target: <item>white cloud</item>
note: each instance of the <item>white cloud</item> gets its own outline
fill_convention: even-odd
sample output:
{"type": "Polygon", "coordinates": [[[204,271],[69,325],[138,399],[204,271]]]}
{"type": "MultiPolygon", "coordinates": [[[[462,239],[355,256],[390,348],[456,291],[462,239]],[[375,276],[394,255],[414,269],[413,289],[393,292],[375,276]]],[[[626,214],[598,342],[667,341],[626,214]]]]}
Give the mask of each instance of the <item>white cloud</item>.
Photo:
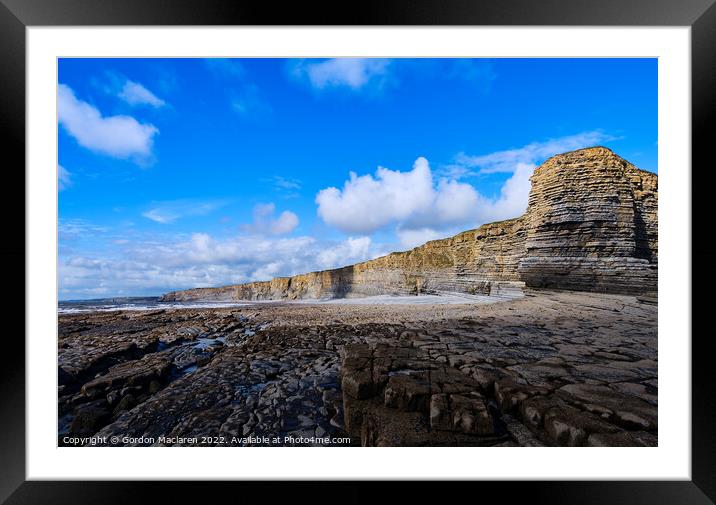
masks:
{"type": "Polygon", "coordinates": [[[374,175],[358,175],[352,172],[342,189],[332,187],[321,190],[316,197],[318,215],[329,225],[347,233],[369,234],[393,226],[403,248],[410,248],[432,239],[445,237],[466,229],[490,222],[519,217],[526,210],[531,183],[530,178],[538,163],[553,155],[610,140],[616,138],[599,131],[592,131],[541,142],[534,142],[523,147],[479,156],[460,155],[456,163],[440,171],[438,178],[433,174],[426,159],[418,157],[411,171],[401,172],[380,167],[374,175]],[[474,176],[487,173],[501,173],[510,174],[494,197],[481,194],[473,185],[458,181],[461,177],[474,176]]]}
{"type": "Polygon", "coordinates": [[[173,222],[183,217],[206,215],[225,205],[227,202],[219,200],[202,201],[193,199],[181,199],[177,200],[153,202],[151,208],[143,213],[142,215],[147,218],[158,223],[165,224],[173,222]]]}
{"type": "Polygon", "coordinates": [[[154,208],[156,209],[151,209],[143,213],[142,215],[147,218],[158,223],[166,224],[176,220],[179,216],[175,214],[166,212],[165,210],[154,208]]]}
{"type": "Polygon", "coordinates": [[[544,160],[553,155],[586,147],[590,147],[606,141],[616,140],[618,138],[598,130],[594,130],[574,135],[551,139],[541,142],[534,142],[519,148],[501,151],[479,156],[472,156],[462,153],[457,156],[457,162],[458,166],[474,168],[479,169],[479,173],[515,172],[518,164],[535,164],[544,160]]]}
{"type": "Polygon", "coordinates": [[[471,216],[478,204],[479,195],[471,185],[451,180],[442,179],[438,184],[437,191],[435,195],[434,208],[429,211],[429,215],[426,219],[419,216],[417,220],[422,220],[430,222],[446,223],[448,224],[465,222],[471,216]]]}
{"type": "Polygon", "coordinates": [[[195,233],[188,239],[167,242],[123,243],[121,257],[111,258],[104,254],[101,259],[85,255],[76,255],[60,259],[59,266],[60,294],[62,299],[103,296],[157,294],[177,289],[217,286],[263,280],[347,265],[373,258],[382,254],[382,249],[374,246],[368,237],[350,238],[343,242],[323,242],[311,237],[279,238],[253,235],[218,240],[205,233],[195,233]]]}
{"type": "Polygon", "coordinates": [[[301,188],[303,184],[301,180],[294,178],[286,177],[278,175],[274,175],[262,179],[262,182],[269,186],[274,195],[283,199],[290,199],[299,197],[301,188]]]}
{"type": "Polygon", "coordinates": [[[95,152],[123,159],[132,158],[139,160],[146,159],[151,156],[153,137],[160,132],[154,125],[141,123],[132,117],[123,115],[103,117],[99,110],[88,103],[78,99],[72,89],[61,83],[58,87],[58,121],[65,129],[83,147],[95,152]]]}
{"type": "Polygon", "coordinates": [[[90,238],[98,234],[103,234],[109,231],[108,227],[101,226],[83,219],[60,219],[58,222],[58,239],[66,241],[71,241],[90,238]]]}
{"type": "Polygon", "coordinates": [[[61,165],[59,164],[57,165],[58,175],[58,191],[62,191],[72,185],[71,177],[71,173],[61,165]]]}
{"type": "Polygon", "coordinates": [[[429,228],[407,229],[402,229],[398,228],[396,232],[401,245],[405,249],[411,249],[432,240],[444,238],[453,234],[449,232],[442,232],[429,228]]]}
{"type": "Polygon", "coordinates": [[[305,60],[293,63],[292,74],[300,79],[306,79],[315,89],[324,89],[334,87],[343,87],[358,90],[369,84],[382,85],[385,81],[391,61],[387,59],[371,58],[335,58],[316,62],[312,60],[305,60]]]}
{"type": "Polygon", "coordinates": [[[372,242],[370,237],[362,236],[364,237],[350,237],[346,240],[332,247],[326,248],[320,251],[317,257],[318,266],[322,269],[329,269],[357,263],[375,257],[371,255],[371,248],[372,242]]]}
{"type": "Polygon", "coordinates": [[[285,177],[277,175],[270,179],[273,183],[276,188],[282,190],[297,190],[301,189],[302,185],[300,180],[285,177]]]}
{"type": "Polygon", "coordinates": [[[295,230],[299,223],[299,218],[295,213],[288,211],[281,212],[278,217],[274,218],[275,210],[275,206],[272,202],[267,204],[259,204],[254,207],[253,212],[253,223],[249,225],[244,225],[243,228],[247,232],[260,234],[281,235],[290,233],[295,230]]]}
{"type": "Polygon", "coordinates": [[[127,80],[119,92],[118,97],[131,105],[148,105],[157,108],[163,107],[167,103],[158,97],[141,84],[130,80],[127,80]]]}
{"type": "Polygon", "coordinates": [[[370,233],[392,224],[405,224],[412,228],[424,227],[430,224],[454,224],[469,219],[477,202],[478,195],[472,186],[460,182],[443,180],[435,183],[427,160],[421,157],[416,160],[412,170],[407,172],[394,171],[381,167],[377,170],[374,177],[370,175],[359,176],[351,171],[349,180],[345,182],[342,190],[333,187],[324,189],[317,194],[318,214],[326,223],[348,233],[370,233]]]}
{"type": "Polygon", "coordinates": [[[531,188],[530,178],[536,166],[534,164],[522,163],[518,163],[512,176],[510,176],[502,186],[498,197],[492,199],[480,196],[477,208],[477,223],[483,223],[497,221],[518,217],[524,213],[527,208],[529,192],[531,188]]]}
{"type": "Polygon", "coordinates": [[[271,234],[284,234],[289,233],[295,229],[298,225],[299,221],[297,215],[289,211],[283,211],[276,220],[272,221],[269,228],[271,234]]]}

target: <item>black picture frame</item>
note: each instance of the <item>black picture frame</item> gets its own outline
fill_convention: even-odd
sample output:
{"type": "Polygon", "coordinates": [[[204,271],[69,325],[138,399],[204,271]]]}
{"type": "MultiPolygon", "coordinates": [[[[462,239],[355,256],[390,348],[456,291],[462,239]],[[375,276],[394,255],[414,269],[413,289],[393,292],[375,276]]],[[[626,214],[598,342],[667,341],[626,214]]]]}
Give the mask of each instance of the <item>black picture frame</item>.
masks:
{"type": "MultiPolygon", "coordinates": [[[[484,499],[493,494],[504,501],[564,503],[703,504],[716,503],[716,393],[713,387],[712,361],[716,347],[711,328],[703,323],[710,307],[709,287],[713,285],[716,260],[716,247],[708,231],[713,229],[711,195],[714,185],[711,127],[716,120],[716,0],[534,0],[468,1],[404,0],[276,3],[268,1],[193,0],[0,0],[0,130],[5,149],[3,213],[7,237],[0,250],[9,289],[2,290],[6,319],[0,400],[0,500],[9,503],[136,503],[152,500],[153,493],[161,491],[162,501],[195,501],[226,492],[231,501],[258,502],[247,498],[255,493],[275,498],[279,492],[290,493],[293,501],[369,501],[385,495],[382,483],[320,483],[108,482],[51,482],[25,481],[25,361],[24,320],[20,318],[20,305],[33,302],[24,297],[25,252],[25,222],[19,218],[19,208],[24,208],[24,193],[25,135],[25,29],[32,26],[131,25],[428,25],[691,26],[692,112],[692,168],[690,173],[692,188],[692,292],[682,294],[691,297],[692,335],[663,335],[659,338],[676,338],[692,345],[692,481],[670,481],[453,483],[449,494],[468,492],[484,499]]],[[[402,486],[401,501],[408,501],[436,491],[434,484],[413,482],[402,486]]]]}

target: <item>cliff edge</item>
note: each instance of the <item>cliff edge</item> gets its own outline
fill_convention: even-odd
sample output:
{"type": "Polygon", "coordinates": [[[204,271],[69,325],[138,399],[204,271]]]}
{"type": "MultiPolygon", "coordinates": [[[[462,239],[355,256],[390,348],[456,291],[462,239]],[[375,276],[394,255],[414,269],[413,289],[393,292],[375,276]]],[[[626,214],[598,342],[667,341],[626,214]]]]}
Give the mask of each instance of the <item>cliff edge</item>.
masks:
{"type": "Polygon", "coordinates": [[[656,291],[658,267],[658,179],[656,174],[641,170],[605,147],[591,147],[554,156],[537,168],[531,178],[532,185],[526,213],[518,218],[484,225],[446,239],[430,241],[409,251],[392,253],[372,260],[341,268],[225,287],[192,289],[168,293],[161,297],[163,301],[220,300],[283,300],[399,294],[437,293],[446,291],[501,296],[525,285],[530,287],[635,294],[656,291]]]}

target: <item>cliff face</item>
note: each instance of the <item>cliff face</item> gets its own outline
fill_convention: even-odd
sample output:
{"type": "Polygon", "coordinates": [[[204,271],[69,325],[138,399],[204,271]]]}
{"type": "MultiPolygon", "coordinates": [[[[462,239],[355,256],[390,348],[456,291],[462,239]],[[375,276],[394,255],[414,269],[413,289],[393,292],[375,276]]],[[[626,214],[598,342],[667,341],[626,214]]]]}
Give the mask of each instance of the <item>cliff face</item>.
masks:
{"type": "Polygon", "coordinates": [[[606,148],[591,148],[553,157],[535,170],[525,218],[526,235],[525,252],[518,268],[519,276],[528,286],[629,293],[655,290],[657,281],[658,237],[657,202],[657,175],[638,169],[606,148]]]}
{"type": "Polygon", "coordinates": [[[367,296],[385,294],[415,294],[448,291],[475,294],[498,295],[506,294],[522,285],[517,269],[524,252],[524,239],[523,218],[488,224],[446,239],[431,241],[410,251],[393,253],[373,260],[337,269],[278,278],[266,281],[216,288],[200,288],[164,294],[163,301],[210,300],[268,300],[367,296]]]}
{"type": "Polygon", "coordinates": [[[414,294],[447,291],[494,295],[506,294],[522,285],[576,290],[627,293],[640,293],[656,290],[658,249],[657,175],[638,169],[605,147],[595,147],[554,156],[534,171],[527,212],[519,218],[485,225],[446,239],[431,241],[410,251],[394,253],[369,261],[337,269],[220,288],[202,288],[168,293],[162,298],[167,301],[206,300],[269,300],[361,296],[383,294],[414,294]]]}

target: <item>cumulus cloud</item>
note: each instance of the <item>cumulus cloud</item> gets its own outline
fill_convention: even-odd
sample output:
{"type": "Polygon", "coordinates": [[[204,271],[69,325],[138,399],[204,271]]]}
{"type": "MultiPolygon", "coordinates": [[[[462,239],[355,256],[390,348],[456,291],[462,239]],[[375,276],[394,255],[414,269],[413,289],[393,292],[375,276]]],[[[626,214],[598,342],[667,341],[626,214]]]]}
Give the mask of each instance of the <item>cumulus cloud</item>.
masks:
{"type": "Polygon", "coordinates": [[[349,233],[371,233],[392,224],[405,224],[412,228],[424,227],[431,224],[443,225],[459,223],[469,219],[478,199],[478,195],[472,186],[457,181],[441,180],[436,183],[427,160],[422,157],[416,160],[411,171],[406,172],[394,171],[380,166],[374,176],[370,175],[359,176],[352,171],[342,189],[332,187],[321,190],[317,195],[318,215],[329,225],[349,233]]]}
{"type": "Polygon", "coordinates": [[[449,224],[465,222],[471,215],[478,203],[479,196],[475,189],[470,185],[453,180],[448,180],[442,179],[438,184],[437,190],[435,194],[434,209],[424,211],[425,216],[417,216],[413,221],[419,222],[423,221],[428,223],[433,222],[449,224]]]}
{"type": "Polygon", "coordinates": [[[447,230],[444,230],[443,232],[429,228],[407,229],[402,229],[400,228],[395,231],[402,247],[406,249],[411,249],[432,240],[443,238],[454,234],[447,230]]]}
{"type": "Polygon", "coordinates": [[[225,205],[227,202],[220,200],[214,200],[202,201],[194,199],[180,199],[165,201],[153,202],[151,208],[142,213],[143,216],[155,222],[163,224],[171,223],[183,217],[208,215],[215,210],[225,205]]]}
{"type": "Polygon", "coordinates": [[[253,224],[243,226],[244,231],[260,234],[279,235],[288,234],[295,230],[299,223],[299,218],[295,213],[288,211],[284,211],[274,218],[276,208],[274,203],[259,204],[254,207],[253,212],[253,224]]]}
{"type": "Polygon", "coordinates": [[[343,242],[320,241],[312,237],[271,237],[254,235],[217,239],[205,233],[196,233],[187,239],[158,243],[154,241],[141,243],[133,242],[123,244],[121,256],[113,258],[104,255],[100,258],[84,255],[75,255],[60,259],[59,266],[60,295],[62,299],[93,297],[111,295],[153,295],[177,289],[227,285],[261,280],[347,265],[373,258],[383,252],[366,237],[350,238],[343,242]]]}
{"type": "Polygon", "coordinates": [[[141,84],[127,79],[117,96],[132,106],[141,105],[147,105],[155,108],[159,108],[165,106],[166,102],[158,97],[141,84]]]}
{"type": "Polygon", "coordinates": [[[320,251],[317,257],[317,262],[321,269],[329,269],[348,265],[367,260],[376,256],[371,255],[371,248],[372,242],[370,237],[364,236],[362,237],[350,237],[346,240],[331,247],[328,247],[320,251]]]}
{"type": "Polygon", "coordinates": [[[151,156],[154,136],[160,132],[154,125],[141,123],[131,116],[121,115],[104,117],[99,110],[90,104],[77,98],[73,90],[68,85],[60,84],[58,88],[58,121],[71,136],[82,146],[92,151],[122,159],[132,158],[138,160],[146,159],[151,156]]]}
{"type": "Polygon", "coordinates": [[[71,173],[61,165],[59,164],[57,165],[58,175],[58,191],[62,191],[72,185],[71,178],[71,173]]]}
{"type": "Polygon", "coordinates": [[[526,210],[531,187],[530,178],[537,165],[552,155],[605,142],[616,138],[600,131],[590,131],[574,135],[528,144],[522,147],[478,156],[459,155],[455,163],[434,174],[425,158],[417,158],[411,171],[403,172],[380,167],[373,175],[358,175],[352,171],[342,188],[330,187],[322,190],[316,195],[317,213],[325,223],[346,233],[368,234],[393,226],[402,247],[411,248],[433,239],[446,237],[462,230],[489,222],[519,217],[526,210]],[[494,173],[505,174],[506,178],[496,195],[483,195],[472,185],[460,180],[464,178],[494,173]]]}
{"type": "Polygon", "coordinates": [[[536,167],[534,164],[522,163],[518,163],[513,174],[509,177],[501,187],[499,195],[495,198],[488,198],[480,195],[478,206],[478,222],[482,223],[507,219],[517,217],[523,214],[527,208],[528,198],[531,187],[530,178],[536,167]]]}
{"type": "Polygon", "coordinates": [[[387,59],[371,58],[336,58],[321,61],[307,60],[293,62],[291,70],[294,76],[301,80],[305,80],[315,89],[337,88],[341,87],[356,90],[363,88],[369,84],[382,85],[385,81],[391,61],[387,59]]]}

